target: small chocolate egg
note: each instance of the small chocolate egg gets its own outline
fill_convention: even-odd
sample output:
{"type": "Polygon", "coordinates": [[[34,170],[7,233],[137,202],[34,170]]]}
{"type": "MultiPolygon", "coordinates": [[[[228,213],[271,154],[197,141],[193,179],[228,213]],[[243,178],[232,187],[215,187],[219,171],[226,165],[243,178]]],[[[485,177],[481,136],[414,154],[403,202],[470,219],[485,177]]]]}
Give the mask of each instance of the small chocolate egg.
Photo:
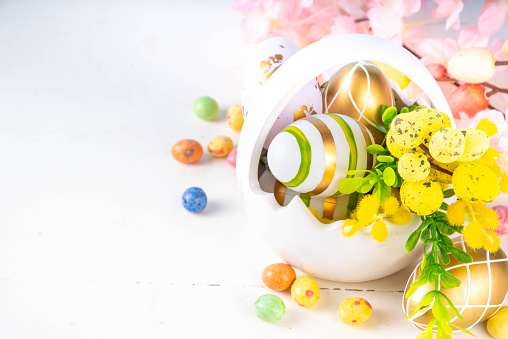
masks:
{"type": "Polygon", "coordinates": [[[173,158],[178,161],[184,163],[188,164],[196,162],[202,157],[203,151],[202,147],[199,142],[191,139],[185,139],[179,141],[173,145],[171,150],[173,158]]]}
{"type": "Polygon", "coordinates": [[[214,138],[209,142],[208,146],[208,150],[211,155],[215,157],[226,157],[230,152],[233,148],[233,142],[230,137],[224,136],[219,136],[214,138]]]}
{"type": "Polygon", "coordinates": [[[294,300],[300,305],[306,307],[310,307],[317,303],[319,298],[320,292],[319,286],[315,280],[309,277],[301,277],[294,281],[291,287],[291,294],[294,300]]]}
{"type": "Polygon", "coordinates": [[[496,58],[490,49],[483,47],[471,47],[459,51],[452,55],[449,60],[447,66],[447,70],[451,77],[463,82],[475,84],[482,83],[491,79],[495,73],[495,67],[496,58]]]}
{"type": "Polygon", "coordinates": [[[270,169],[275,177],[286,186],[299,193],[304,193],[311,196],[324,197],[338,196],[342,193],[338,189],[339,182],[346,177],[346,170],[371,170],[374,161],[372,155],[365,149],[374,142],[368,129],[360,123],[345,115],[333,114],[321,114],[299,120],[287,127],[274,138],[269,148],[267,157],[270,169]]]}
{"type": "Polygon", "coordinates": [[[244,118],[242,114],[241,104],[236,104],[229,109],[227,113],[226,118],[228,125],[231,129],[237,132],[240,132],[242,128],[244,122],[244,118]]]}
{"type": "Polygon", "coordinates": [[[283,263],[268,265],[263,271],[262,276],[263,283],[269,288],[275,291],[282,291],[290,288],[296,277],[295,271],[290,265],[283,263]]]}
{"type": "Polygon", "coordinates": [[[369,302],[362,298],[355,297],[344,300],[340,305],[338,309],[338,316],[342,322],[348,325],[355,326],[363,323],[369,319],[372,314],[372,307],[369,302]]]}

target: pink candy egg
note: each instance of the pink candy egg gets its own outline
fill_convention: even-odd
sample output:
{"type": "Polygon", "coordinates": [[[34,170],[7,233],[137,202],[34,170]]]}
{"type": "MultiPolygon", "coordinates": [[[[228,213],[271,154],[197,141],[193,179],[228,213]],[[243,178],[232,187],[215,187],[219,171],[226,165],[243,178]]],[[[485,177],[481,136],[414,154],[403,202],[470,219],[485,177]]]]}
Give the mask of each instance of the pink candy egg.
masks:
{"type": "Polygon", "coordinates": [[[226,160],[227,160],[228,164],[232,165],[232,166],[236,167],[237,147],[229,153],[226,160]]]}

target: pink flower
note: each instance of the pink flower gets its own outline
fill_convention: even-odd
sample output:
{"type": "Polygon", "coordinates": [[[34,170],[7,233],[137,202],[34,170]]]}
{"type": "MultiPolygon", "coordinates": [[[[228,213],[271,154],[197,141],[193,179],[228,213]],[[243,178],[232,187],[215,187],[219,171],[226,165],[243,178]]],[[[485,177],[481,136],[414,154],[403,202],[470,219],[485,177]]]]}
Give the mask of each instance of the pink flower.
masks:
{"type": "Polygon", "coordinates": [[[497,32],[502,26],[508,13],[508,1],[503,1],[496,0],[492,1],[486,1],[481,10],[481,14],[478,20],[478,27],[481,32],[487,35],[491,35],[497,32]]]}
{"type": "Polygon", "coordinates": [[[508,232],[508,209],[506,206],[498,205],[491,208],[496,212],[499,221],[499,225],[495,232],[499,235],[507,234],[508,232]]]}
{"type": "Polygon", "coordinates": [[[460,14],[462,11],[464,6],[462,0],[434,0],[439,5],[433,10],[432,14],[434,18],[440,18],[447,17],[446,25],[445,28],[448,29],[451,27],[457,30],[460,26],[460,14]]]}

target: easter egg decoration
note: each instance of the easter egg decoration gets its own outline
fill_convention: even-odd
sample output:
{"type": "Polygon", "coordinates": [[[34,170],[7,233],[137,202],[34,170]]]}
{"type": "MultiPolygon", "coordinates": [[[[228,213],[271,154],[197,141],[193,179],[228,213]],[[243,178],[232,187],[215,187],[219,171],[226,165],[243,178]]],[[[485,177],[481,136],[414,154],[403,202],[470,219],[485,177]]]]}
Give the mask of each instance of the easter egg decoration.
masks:
{"type": "MultiPolygon", "coordinates": [[[[288,39],[278,37],[267,39],[258,45],[253,54],[246,67],[241,92],[241,101],[243,116],[247,119],[251,105],[255,102],[262,87],[270,78],[279,67],[300,49],[295,43],[288,39]]],[[[317,79],[315,78],[306,84],[293,98],[282,111],[272,127],[263,146],[267,148],[274,137],[284,128],[293,122],[307,116],[322,113],[322,96],[317,79]]]]}
{"type": "Polygon", "coordinates": [[[495,67],[496,58],[490,49],[482,47],[471,47],[459,51],[452,55],[449,60],[447,65],[447,69],[451,77],[463,82],[475,84],[482,83],[492,78],[495,73],[495,67]]]}
{"type": "Polygon", "coordinates": [[[329,81],[324,94],[324,113],[335,113],[347,115],[353,119],[362,123],[371,131],[376,143],[381,144],[384,138],[385,134],[375,126],[384,126],[382,119],[382,105],[395,106],[394,97],[388,80],[381,70],[375,65],[366,61],[361,61],[345,65],[334,74],[329,81]]]}
{"type": "Polygon", "coordinates": [[[345,172],[349,170],[371,170],[373,163],[373,157],[365,148],[373,143],[372,136],[363,124],[347,116],[338,114],[322,114],[298,120],[280,132],[273,140],[268,150],[268,165],[273,175],[286,186],[297,192],[319,197],[333,197],[341,194],[338,188],[339,182],[347,176],[345,172]]]}
{"type": "MultiPolygon", "coordinates": [[[[450,322],[467,329],[488,318],[496,312],[503,304],[507,300],[508,294],[508,259],[504,251],[500,249],[494,253],[489,252],[482,249],[473,250],[460,241],[455,243],[455,247],[467,252],[474,260],[470,263],[463,264],[453,257],[448,265],[443,265],[444,269],[453,275],[461,281],[460,287],[440,289],[451,301],[466,321],[462,321],[454,315],[450,322]]],[[[415,309],[427,292],[434,290],[435,286],[431,283],[419,287],[409,298],[405,298],[403,304],[404,312],[408,315],[415,309]]],[[[429,321],[433,318],[432,313],[429,309],[427,312],[419,312],[410,320],[417,328],[424,329],[429,321]]],[[[409,287],[420,275],[420,265],[418,265],[410,277],[406,289],[406,293],[409,287]]]]}

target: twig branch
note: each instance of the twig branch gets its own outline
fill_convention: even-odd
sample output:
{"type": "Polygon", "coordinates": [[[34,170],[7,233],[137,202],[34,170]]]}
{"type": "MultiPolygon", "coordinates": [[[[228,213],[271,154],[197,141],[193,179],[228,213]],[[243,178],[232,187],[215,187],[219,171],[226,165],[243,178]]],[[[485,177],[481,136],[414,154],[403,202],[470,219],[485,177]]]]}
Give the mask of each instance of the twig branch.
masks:
{"type": "Polygon", "coordinates": [[[508,60],[504,61],[497,61],[496,60],[495,65],[498,66],[508,65],[508,60]]]}

